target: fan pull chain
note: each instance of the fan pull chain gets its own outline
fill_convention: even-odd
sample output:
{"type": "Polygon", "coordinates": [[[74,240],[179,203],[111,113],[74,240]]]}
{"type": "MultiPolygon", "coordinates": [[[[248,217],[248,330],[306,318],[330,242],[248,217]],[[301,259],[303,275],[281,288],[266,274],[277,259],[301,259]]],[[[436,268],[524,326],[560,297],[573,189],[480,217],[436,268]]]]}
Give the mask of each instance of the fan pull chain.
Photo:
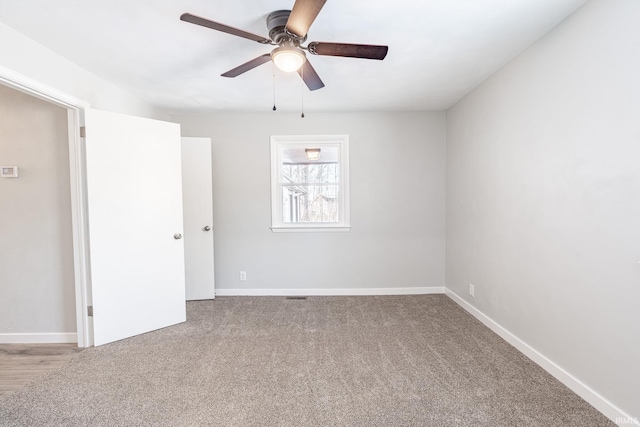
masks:
{"type": "Polygon", "coordinates": [[[301,118],[303,118],[305,117],[304,112],[304,65],[301,69],[301,88],[301,118]]]}
{"type": "Polygon", "coordinates": [[[275,65],[272,61],[273,85],[273,111],[276,111],[276,92],[275,73],[275,65]]]}

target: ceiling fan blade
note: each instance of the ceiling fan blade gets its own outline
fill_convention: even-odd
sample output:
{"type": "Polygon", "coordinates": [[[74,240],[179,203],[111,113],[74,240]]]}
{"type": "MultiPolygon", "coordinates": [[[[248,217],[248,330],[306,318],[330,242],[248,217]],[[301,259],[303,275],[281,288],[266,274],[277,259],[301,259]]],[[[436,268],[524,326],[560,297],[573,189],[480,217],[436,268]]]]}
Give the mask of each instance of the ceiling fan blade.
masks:
{"type": "Polygon", "coordinates": [[[228,71],[220,76],[227,77],[235,77],[246,72],[263,64],[271,60],[271,54],[267,53],[251,60],[233,69],[228,71]]]}
{"type": "Polygon", "coordinates": [[[298,73],[303,79],[310,91],[313,91],[321,88],[325,86],[315,70],[309,61],[307,60],[299,70],[298,68],[298,73]]]}
{"type": "Polygon", "coordinates": [[[222,24],[188,13],[185,13],[180,16],[180,20],[187,22],[209,28],[219,31],[251,40],[264,44],[269,44],[273,42],[270,39],[222,24]]]}
{"type": "Polygon", "coordinates": [[[349,57],[382,60],[386,57],[388,50],[388,46],[339,43],[319,42],[310,42],[307,48],[309,52],[316,55],[349,57]]]}
{"type": "Polygon", "coordinates": [[[300,38],[304,38],[313,22],[324,5],[327,0],[296,0],[285,27],[288,32],[297,36],[300,38]]]}

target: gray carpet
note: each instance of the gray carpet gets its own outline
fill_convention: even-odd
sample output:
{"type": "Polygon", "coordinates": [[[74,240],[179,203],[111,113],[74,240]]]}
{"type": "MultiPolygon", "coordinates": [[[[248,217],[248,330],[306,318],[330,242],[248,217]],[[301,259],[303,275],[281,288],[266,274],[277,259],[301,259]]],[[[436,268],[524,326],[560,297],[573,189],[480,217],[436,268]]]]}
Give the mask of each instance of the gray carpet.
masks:
{"type": "Polygon", "coordinates": [[[0,426],[399,426],[608,426],[614,424],[443,295],[368,297],[311,297],[306,300],[289,300],[279,297],[221,297],[215,300],[187,303],[187,323],[81,352],[58,371],[52,372],[24,389],[0,399],[0,426]]]}

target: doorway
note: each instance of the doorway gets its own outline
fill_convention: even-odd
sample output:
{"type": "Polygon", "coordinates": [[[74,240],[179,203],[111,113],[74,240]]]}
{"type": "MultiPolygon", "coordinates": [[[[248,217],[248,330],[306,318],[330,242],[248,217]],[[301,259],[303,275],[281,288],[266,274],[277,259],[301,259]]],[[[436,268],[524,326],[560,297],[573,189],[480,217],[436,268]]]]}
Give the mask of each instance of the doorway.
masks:
{"type": "Polygon", "coordinates": [[[0,234],[2,241],[0,248],[0,281],[3,285],[3,297],[0,303],[0,342],[55,342],[62,343],[77,342],[73,240],[69,154],[68,118],[66,109],[4,85],[0,86],[0,166],[17,167],[15,176],[0,177],[0,234]]]}
{"type": "MultiPolygon", "coordinates": [[[[91,111],[89,104],[10,70],[0,68],[0,84],[58,107],[66,112],[68,155],[67,168],[70,191],[70,205],[73,270],[72,279],[68,279],[75,291],[75,311],[76,329],[75,340],[79,347],[88,347],[93,345],[93,335],[94,323],[90,313],[93,299],[90,283],[90,269],[87,202],[85,146],[80,134],[85,114],[91,111]]],[[[49,337],[34,342],[69,342],[70,337],[53,339],[49,337]]],[[[38,312],[27,306],[20,309],[37,317],[38,312]]],[[[168,169],[179,172],[180,166],[178,159],[178,164],[168,169]]],[[[182,282],[182,293],[181,304],[184,305],[184,282],[182,282]]],[[[179,148],[179,130],[176,141],[179,148]]],[[[181,233],[175,233],[171,239],[175,238],[181,233]]],[[[37,223],[32,225],[37,228],[37,223]]]]}

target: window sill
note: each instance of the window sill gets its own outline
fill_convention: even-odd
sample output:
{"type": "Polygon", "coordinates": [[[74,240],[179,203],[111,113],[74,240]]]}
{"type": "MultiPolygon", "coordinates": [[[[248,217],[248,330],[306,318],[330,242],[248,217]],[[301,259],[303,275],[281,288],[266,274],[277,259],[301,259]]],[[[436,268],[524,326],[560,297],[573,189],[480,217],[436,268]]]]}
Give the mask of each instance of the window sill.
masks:
{"type": "Polygon", "coordinates": [[[332,232],[349,232],[351,228],[350,226],[345,227],[343,226],[336,226],[326,227],[328,226],[320,227],[311,227],[307,226],[301,227],[288,227],[271,227],[272,232],[283,233],[288,233],[292,232],[294,233],[299,232],[303,233],[316,232],[334,233],[332,232]]]}

